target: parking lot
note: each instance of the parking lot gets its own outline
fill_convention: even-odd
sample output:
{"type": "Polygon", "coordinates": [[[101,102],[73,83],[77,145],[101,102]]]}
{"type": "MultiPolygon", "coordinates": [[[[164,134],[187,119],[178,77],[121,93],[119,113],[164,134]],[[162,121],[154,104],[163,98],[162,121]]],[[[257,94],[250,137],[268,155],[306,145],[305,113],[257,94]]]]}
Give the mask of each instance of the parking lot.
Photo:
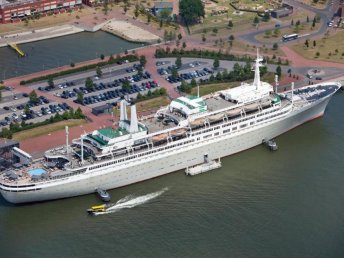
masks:
{"type": "Polygon", "coordinates": [[[136,98],[138,93],[145,94],[150,90],[153,90],[159,86],[157,82],[152,79],[150,73],[141,68],[137,61],[132,63],[126,63],[119,65],[113,65],[102,69],[102,74],[100,78],[97,76],[95,71],[90,71],[54,80],[54,86],[48,86],[48,82],[36,83],[26,86],[35,91],[39,97],[37,102],[32,103],[29,98],[29,94],[25,93],[17,93],[10,87],[2,92],[3,97],[0,106],[0,127],[7,127],[11,122],[21,123],[23,121],[35,123],[46,120],[57,113],[61,114],[71,107],[65,102],[72,101],[75,103],[91,107],[91,108],[107,104],[116,105],[119,99],[125,96],[129,98],[136,98]],[[49,97],[40,96],[40,93],[57,97],[62,101],[55,102],[51,102],[49,97]],[[85,87],[86,78],[91,78],[93,81],[93,87],[85,87]],[[78,101],[78,95],[83,94],[83,102],[78,101]],[[122,87],[125,82],[128,87],[122,87]],[[137,71],[142,69],[142,73],[137,71]]]}

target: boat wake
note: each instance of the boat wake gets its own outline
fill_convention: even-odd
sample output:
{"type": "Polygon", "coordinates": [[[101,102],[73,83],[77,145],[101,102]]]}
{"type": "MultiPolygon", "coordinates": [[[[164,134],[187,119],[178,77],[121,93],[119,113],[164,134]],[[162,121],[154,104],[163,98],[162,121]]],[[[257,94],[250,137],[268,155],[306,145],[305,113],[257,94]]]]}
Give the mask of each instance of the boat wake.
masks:
{"type": "Polygon", "coordinates": [[[108,209],[104,212],[95,212],[94,215],[100,215],[118,212],[119,211],[123,209],[126,209],[135,207],[139,205],[141,205],[151,200],[156,198],[168,190],[168,188],[163,188],[162,190],[144,195],[136,197],[132,195],[127,196],[119,200],[114,204],[110,204],[108,209]]]}

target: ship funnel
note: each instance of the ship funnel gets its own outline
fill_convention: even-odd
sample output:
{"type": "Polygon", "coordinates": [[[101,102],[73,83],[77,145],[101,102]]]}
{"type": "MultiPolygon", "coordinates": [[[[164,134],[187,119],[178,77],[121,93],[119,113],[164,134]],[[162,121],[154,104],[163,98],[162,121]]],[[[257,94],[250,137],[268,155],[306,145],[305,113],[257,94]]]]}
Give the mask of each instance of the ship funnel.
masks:
{"type": "Polygon", "coordinates": [[[126,104],[126,100],[122,99],[120,102],[120,119],[121,121],[126,120],[128,120],[127,115],[126,104]]]}
{"type": "Polygon", "coordinates": [[[127,115],[126,104],[127,104],[125,99],[122,99],[120,102],[120,118],[119,125],[121,128],[125,128],[125,124],[124,121],[127,120],[128,120],[127,115]]]}
{"type": "Polygon", "coordinates": [[[134,133],[139,131],[138,128],[138,121],[137,116],[136,107],[135,103],[132,103],[131,106],[131,116],[130,127],[129,131],[130,133],[134,133]]]}

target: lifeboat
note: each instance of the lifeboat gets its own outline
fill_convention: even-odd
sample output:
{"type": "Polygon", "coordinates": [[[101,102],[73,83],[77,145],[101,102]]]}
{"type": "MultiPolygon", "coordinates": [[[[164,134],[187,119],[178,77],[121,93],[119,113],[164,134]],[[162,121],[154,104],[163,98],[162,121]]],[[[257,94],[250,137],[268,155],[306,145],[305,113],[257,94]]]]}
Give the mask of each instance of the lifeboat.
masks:
{"type": "Polygon", "coordinates": [[[225,114],[221,113],[219,114],[213,115],[208,117],[209,122],[213,122],[218,121],[223,119],[224,115],[225,114]]]}
{"type": "Polygon", "coordinates": [[[173,136],[179,136],[185,134],[187,130],[184,128],[179,128],[181,129],[177,129],[170,132],[170,135],[173,136]]]}
{"type": "Polygon", "coordinates": [[[197,118],[199,119],[195,119],[195,120],[190,122],[190,126],[195,127],[199,126],[204,125],[205,121],[205,118],[197,118]]]}
{"type": "Polygon", "coordinates": [[[239,108],[235,108],[237,109],[230,110],[226,112],[227,117],[233,117],[239,115],[241,113],[241,109],[239,108]]]}
{"type": "Polygon", "coordinates": [[[163,134],[159,134],[152,137],[152,141],[155,142],[164,141],[162,140],[167,140],[168,136],[168,134],[166,133],[161,133],[163,134]]]}
{"type": "Polygon", "coordinates": [[[263,108],[267,107],[271,105],[271,100],[267,99],[263,100],[260,102],[261,107],[263,108]]]}
{"type": "Polygon", "coordinates": [[[244,108],[245,112],[251,112],[257,110],[259,106],[259,103],[254,103],[244,106],[244,108]]]}

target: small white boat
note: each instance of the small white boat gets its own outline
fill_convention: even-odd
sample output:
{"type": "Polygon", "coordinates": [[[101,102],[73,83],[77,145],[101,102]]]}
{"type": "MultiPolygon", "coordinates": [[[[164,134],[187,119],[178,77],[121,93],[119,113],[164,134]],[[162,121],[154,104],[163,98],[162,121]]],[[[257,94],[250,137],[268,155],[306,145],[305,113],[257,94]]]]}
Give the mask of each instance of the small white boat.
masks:
{"type": "Polygon", "coordinates": [[[96,190],[98,194],[102,201],[107,202],[109,202],[111,199],[110,194],[105,190],[98,188],[96,190]]]}

